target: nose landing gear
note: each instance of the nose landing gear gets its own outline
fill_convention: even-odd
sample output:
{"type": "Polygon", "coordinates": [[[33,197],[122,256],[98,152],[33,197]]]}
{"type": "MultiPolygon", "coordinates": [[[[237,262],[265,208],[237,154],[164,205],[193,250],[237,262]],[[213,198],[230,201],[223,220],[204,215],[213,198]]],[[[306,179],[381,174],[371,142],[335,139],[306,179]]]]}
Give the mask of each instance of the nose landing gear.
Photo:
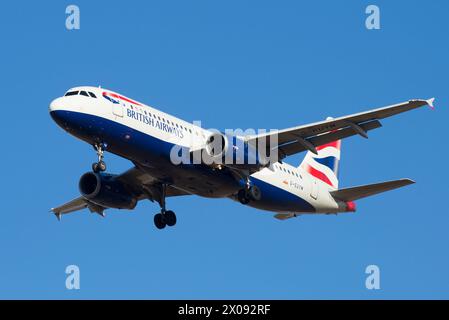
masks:
{"type": "Polygon", "coordinates": [[[95,144],[94,147],[96,151],[98,158],[98,162],[96,162],[92,164],[92,168],[93,172],[97,173],[106,171],[106,163],[103,161],[104,157],[104,149],[106,148],[106,144],[102,143],[98,143],[100,144],[95,144]]]}

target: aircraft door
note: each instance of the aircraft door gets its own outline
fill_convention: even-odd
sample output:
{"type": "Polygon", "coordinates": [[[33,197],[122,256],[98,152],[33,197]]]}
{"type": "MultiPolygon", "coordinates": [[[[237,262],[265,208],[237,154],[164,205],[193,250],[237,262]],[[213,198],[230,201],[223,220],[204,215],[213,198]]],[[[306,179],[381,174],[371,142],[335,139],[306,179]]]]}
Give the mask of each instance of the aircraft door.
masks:
{"type": "Polygon", "coordinates": [[[318,196],[318,184],[316,179],[312,179],[311,186],[311,190],[310,195],[313,199],[317,200],[318,196]]]}
{"type": "Polygon", "coordinates": [[[120,103],[112,103],[112,111],[114,115],[119,117],[123,117],[124,113],[124,109],[125,107],[120,103]]]}

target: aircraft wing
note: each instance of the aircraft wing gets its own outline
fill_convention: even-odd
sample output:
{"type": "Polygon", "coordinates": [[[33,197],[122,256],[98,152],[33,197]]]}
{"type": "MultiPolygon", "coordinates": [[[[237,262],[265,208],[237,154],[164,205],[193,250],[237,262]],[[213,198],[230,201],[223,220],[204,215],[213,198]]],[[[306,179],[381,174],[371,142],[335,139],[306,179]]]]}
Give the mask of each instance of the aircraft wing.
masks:
{"type": "Polygon", "coordinates": [[[381,127],[380,119],[389,117],[427,105],[433,108],[433,99],[423,100],[417,99],[389,106],[350,115],[286,129],[275,132],[271,132],[259,135],[247,136],[246,141],[256,146],[259,139],[265,138],[265,143],[268,151],[266,154],[278,153],[278,159],[281,160],[287,156],[307,150],[316,153],[316,147],[322,145],[357,134],[367,138],[367,131],[381,127]],[[277,134],[277,146],[271,146],[269,136],[277,134]]]}
{"type": "MultiPolygon", "coordinates": [[[[136,196],[138,200],[147,199],[154,201],[159,201],[160,194],[158,194],[158,187],[159,181],[143,170],[136,167],[134,167],[118,176],[117,179],[121,180],[136,196]]],[[[59,206],[51,209],[51,211],[59,220],[62,214],[66,214],[86,208],[93,212],[97,213],[104,216],[104,212],[107,208],[103,207],[91,202],[83,197],[79,197],[59,206]]],[[[189,194],[172,186],[168,186],[166,190],[166,197],[170,197],[184,195],[189,194]]]]}
{"type": "Polygon", "coordinates": [[[69,213],[86,208],[87,206],[87,202],[83,197],[79,197],[66,203],[58,207],[50,209],[55,214],[59,215],[60,214],[65,214],[69,213]]]}

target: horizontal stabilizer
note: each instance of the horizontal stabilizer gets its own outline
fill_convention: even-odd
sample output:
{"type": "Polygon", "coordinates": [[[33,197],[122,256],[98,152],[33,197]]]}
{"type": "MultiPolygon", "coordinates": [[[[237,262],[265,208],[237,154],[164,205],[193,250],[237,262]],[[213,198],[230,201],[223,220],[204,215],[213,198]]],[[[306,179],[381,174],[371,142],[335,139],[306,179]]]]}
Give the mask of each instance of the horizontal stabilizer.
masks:
{"type": "Polygon", "coordinates": [[[292,218],[298,217],[298,214],[294,213],[281,213],[274,215],[274,219],[275,218],[279,220],[286,220],[292,218]]]}
{"type": "Polygon", "coordinates": [[[390,181],[373,184],[354,187],[337,190],[330,193],[335,198],[342,201],[353,201],[370,196],[395,189],[415,183],[413,180],[407,179],[402,179],[398,180],[390,181]]]}

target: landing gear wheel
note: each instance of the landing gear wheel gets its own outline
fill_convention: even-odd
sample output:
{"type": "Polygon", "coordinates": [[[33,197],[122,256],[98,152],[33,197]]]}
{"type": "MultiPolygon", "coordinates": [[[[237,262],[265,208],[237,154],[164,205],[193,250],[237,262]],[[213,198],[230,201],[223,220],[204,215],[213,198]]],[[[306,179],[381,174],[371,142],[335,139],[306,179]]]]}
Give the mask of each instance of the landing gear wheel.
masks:
{"type": "Polygon", "coordinates": [[[165,221],[167,226],[171,227],[175,225],[177,221],[176,214],[172,211],[166,211],[164,215],[165,221]]]}
{"type": "Polygon", "coordinates": [[[98,161],[98,166],[99,170],[103,172],[106,171],[106,165],[104,161],[100,161],[99,163],[98,161]]]}
{"type": "Polygon", "coordinates": [[[95,173],[102,172],[106,171],[106,165],[104,161],[99,161],[101,162],[93,163],[92,165],[92,169],[95,173]]]}
{"type": "Polygon", "coordinates": [[[160,229],[164,229],[166,226],[167,225],[165,219],[164,215],[160,213],[159,213],[154,216],[154,223],[156,227],[156,228],[160,229]]]}
{"type": "Polygon", "coordinates": [[[261,192],[259,188],[257,186],[253,185],[248,191],[248,193],[249,197],[253,200],[258,201],[261,199],[261,192]]]}
{"type": "Polygon", "coordinates": [[[250,201],[247,191],[244,189],[240,189],[238,193],[238,199],[240,202],[241,203],[245,205],[249,203],[250,201]]]}
{"type": "Polygon", "coordinates": [[[157,195],[155,200],[158,201],[162,211],[154,216],[154,222],[155,226],[159,229],[163,229],[167,226],[171,227],[175,225],[177,221],[176,214],[170,210],[166,210],[166,190],[168,185],[165,183],[161,183],[159,191],[157,188],[153,193],[157,195]]]}

